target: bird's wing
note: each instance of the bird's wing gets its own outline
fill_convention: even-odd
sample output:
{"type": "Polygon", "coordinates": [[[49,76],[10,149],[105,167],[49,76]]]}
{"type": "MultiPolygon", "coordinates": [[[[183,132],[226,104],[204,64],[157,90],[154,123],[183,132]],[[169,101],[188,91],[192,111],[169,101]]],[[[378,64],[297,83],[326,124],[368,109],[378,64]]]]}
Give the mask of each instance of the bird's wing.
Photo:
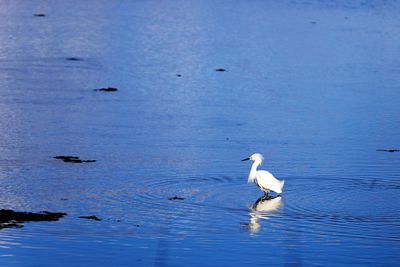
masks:
{"type": "Polygon", "coordinates": [[[277,193],[281,193],[282,192],[283,182],[275,178],[270,172],[262,170],[258,171],[257,172],[257,181],[259,185],[263,188],[273,191],[277,193]]]}

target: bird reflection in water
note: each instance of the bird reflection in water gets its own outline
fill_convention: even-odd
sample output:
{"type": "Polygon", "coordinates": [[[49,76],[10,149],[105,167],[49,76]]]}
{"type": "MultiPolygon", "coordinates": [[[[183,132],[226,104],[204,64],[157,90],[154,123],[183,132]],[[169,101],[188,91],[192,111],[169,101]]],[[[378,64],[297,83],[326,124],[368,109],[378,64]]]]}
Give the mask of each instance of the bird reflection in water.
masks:
{"type": "Polygon", "coordinates": [[[255,203],[250,206],[250,222],[245,224],[248,228],[251,234],[252,233],[253,234],[258,232],[260,228],[260,224],[258,222],[259,219],[267,219],[282,206],[282,197],[279,195],[273,197],[269,196],[263,196],[257,199],[255,203]]]}

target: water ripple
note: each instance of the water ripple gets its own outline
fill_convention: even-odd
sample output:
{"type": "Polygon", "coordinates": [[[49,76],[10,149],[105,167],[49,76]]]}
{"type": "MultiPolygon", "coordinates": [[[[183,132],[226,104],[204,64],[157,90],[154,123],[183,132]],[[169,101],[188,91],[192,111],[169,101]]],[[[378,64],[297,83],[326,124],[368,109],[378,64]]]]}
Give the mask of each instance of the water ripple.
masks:
{"type": "MultiPolygon", "coordinates": [[[[304,228],[300,230],[307,232],[308,234],[321,235],[329,233],[336,236],[356,238],[363,238],[393,240],[400,241],[400,234],[396,233],[389,235],[382,236],[381,230],[390,225],[396,228],[400,225],[399,208],[397,204],[400,200],[398,189],[399,182],[374,179],[373,180],[341,178],[323,178],[314,179],[297,179],[298,183],[297,192],[293,192],[290,187],[288,194],[295,194],[286,199],[285,212],[290,219],[301,223],[304,228]]],[[[292,231],[297,231],[300,229],[296,228],[292,231]]]]}

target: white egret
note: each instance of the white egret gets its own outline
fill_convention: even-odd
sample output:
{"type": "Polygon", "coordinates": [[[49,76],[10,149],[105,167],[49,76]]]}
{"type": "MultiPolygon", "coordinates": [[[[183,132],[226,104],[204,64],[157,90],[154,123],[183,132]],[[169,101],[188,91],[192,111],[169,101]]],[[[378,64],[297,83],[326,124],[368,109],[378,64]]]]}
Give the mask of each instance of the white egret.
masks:
{"type": "Polygon", "coordinates": [[[263,170],[257,170],[257,167],[263,162],[263,157],[260,153],[256,153],[247,158],[241,161],[252,160],[253,162],[248,178],[248,183],[254,182],[261,191],[267,196],[270,191],[275,192],[279,194],[282,193],[282,189],[284,185],[284,180],[281,181],[275,178],[270,172],[263,170]]]}

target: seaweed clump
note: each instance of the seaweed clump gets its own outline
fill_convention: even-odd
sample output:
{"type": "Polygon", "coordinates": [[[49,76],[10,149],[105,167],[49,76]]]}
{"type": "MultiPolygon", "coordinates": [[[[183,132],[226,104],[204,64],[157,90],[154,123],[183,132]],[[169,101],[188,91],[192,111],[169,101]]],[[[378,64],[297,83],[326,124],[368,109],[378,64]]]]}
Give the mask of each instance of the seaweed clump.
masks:
{"type": "Polygon", "coordinates": [[[113,87],[107,87],[109,88],[104,88],[94,89],[94,91],[99,91],[110,92],[114,92],[118,91],[118,89],[113,87]]]}
{"type": "Polygon", "coordinates": [[[5,228],[16,227],[18,228],[23,227],[23,223],[33,221],[56,221],[68,214],[60,212],[53,212],[43,211],[38,213],[28,212],[19,212],[11,210],[5,209],[0,209],[0,229],[5,228]]]}
{"type": "Polygon", "coordinates": [[[96,162],[96,160],[83,160],[76,156],[55,156],[52,158],[63,160],[64,162],[75,163],[87,163],[96,162]]]}

